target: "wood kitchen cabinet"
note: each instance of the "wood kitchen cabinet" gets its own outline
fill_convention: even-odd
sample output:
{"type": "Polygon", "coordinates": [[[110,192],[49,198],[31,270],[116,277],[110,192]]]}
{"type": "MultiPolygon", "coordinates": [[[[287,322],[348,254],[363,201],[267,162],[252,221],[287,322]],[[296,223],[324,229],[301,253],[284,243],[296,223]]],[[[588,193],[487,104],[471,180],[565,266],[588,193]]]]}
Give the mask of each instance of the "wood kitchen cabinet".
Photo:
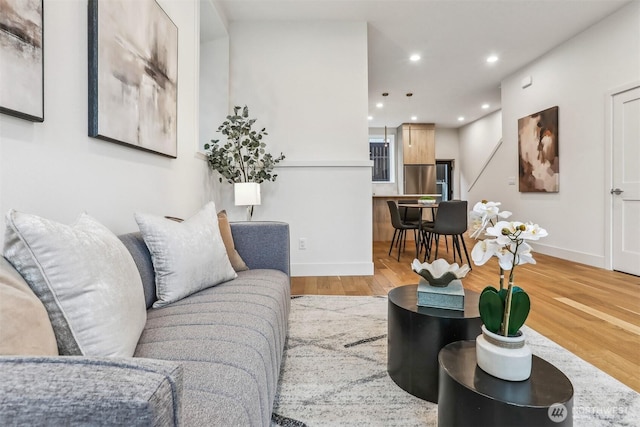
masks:
{"type": "Polygon", "coordinates": [[[405,123],[398,128],[397,135],[401,136],[403,151],[403,164],[407,165],[422,164],[435,164],[435,124],[417,124],[405,123]]]}

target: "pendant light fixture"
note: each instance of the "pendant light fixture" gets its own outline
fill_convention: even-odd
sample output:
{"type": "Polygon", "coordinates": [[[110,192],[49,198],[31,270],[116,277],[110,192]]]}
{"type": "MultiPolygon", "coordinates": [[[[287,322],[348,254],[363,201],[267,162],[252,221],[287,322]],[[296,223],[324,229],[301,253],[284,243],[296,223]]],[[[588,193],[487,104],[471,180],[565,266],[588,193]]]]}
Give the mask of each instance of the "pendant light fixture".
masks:
{"type": "Polygon", "coordinates": [[[387,147],[388,147],[388,142],[387,131],[387,127],[385,124],[384,131],[384,146],[387,147]]]}
{"type": "MultiPolygon", "coordinates": [[[[411,139],[411,125],[409,122],[409,136],[408,145],[410,148],[412,144],[411,139]]],[[[412,91],[405,94],[407,98],[411,98],[413,95],[412,91]]]]}
{"type": "MultiPolygon", "coordinates": [[[[384,131],[384,146],[385,148],[388,147],[388,140],[387,127],[385,124],[384,131]]],[[[388,97],[389,95],[389,93],[387,92],[383,92],[382,95],[384,97],[388,97]]]]}

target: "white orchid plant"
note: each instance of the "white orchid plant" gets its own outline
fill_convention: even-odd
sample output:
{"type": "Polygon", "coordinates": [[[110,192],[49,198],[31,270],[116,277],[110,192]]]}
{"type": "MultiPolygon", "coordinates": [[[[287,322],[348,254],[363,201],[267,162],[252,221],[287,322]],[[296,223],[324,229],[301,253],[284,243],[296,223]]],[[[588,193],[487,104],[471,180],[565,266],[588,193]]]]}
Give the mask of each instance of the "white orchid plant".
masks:
{"type": "Polygon", "coordinates": [[[480,298],[480,313],[484,324],[489,331],[506,336],[515,336],[524,323],[530,310],[530,300],[525,291],[518,287],[514,286],[514,274],[516,266],[529,263],[535,264],[536,262],[532,255],[532,248],[526,241],[535,241],[548,235],[547,231],[536,224],[515,221],[511,222],[503,220],[511,216],[511,212],[499,210],[500,203],[483,200],[475,205],[470,214],[473,232],[470,236],[477,238],[484,232],[488,238],[478,241],[472,250],[472,259],[475,264],[480,266],[486,263],[491,257],[497,256],[500,268],[500,286],[499,290],[491,286],[486,287],[483,291],[480,298]],[[510,270],[507,288],[504,288],[504,270],[510,270]]]}

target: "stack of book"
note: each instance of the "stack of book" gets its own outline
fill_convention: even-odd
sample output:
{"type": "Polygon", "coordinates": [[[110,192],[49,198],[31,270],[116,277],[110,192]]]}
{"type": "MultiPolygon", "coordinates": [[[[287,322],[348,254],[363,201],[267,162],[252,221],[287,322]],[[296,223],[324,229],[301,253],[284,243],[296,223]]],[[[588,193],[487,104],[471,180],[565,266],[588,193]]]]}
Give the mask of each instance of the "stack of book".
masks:
{"type": "Polygon", "coordinates": [[[426,280],[421,278],[418,287],[418,291],[417,306],[464,311],[464,299],[465,295],[463,286],[461,280],[453,280],[445,287],[441,287],[431,286],[426,280]]]}

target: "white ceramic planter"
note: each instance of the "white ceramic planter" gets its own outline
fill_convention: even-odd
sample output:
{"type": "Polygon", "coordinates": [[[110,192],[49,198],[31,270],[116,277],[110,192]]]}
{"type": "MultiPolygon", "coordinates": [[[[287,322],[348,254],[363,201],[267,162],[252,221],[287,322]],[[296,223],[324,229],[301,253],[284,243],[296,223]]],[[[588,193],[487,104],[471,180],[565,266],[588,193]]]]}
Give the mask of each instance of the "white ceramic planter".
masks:
{"type": "Polygon", "coordinates": [[[516,337],[506,337],[490,332],[482,324],[482,335],[478,336],[476,340],[476,352],[477,364],[482,370],[495,377],[509,381],[522,381],[528,379],[531,373],[532,353],[530,347],[526,344],[524,335],[520,330],[520,335],[516,337]]]}

